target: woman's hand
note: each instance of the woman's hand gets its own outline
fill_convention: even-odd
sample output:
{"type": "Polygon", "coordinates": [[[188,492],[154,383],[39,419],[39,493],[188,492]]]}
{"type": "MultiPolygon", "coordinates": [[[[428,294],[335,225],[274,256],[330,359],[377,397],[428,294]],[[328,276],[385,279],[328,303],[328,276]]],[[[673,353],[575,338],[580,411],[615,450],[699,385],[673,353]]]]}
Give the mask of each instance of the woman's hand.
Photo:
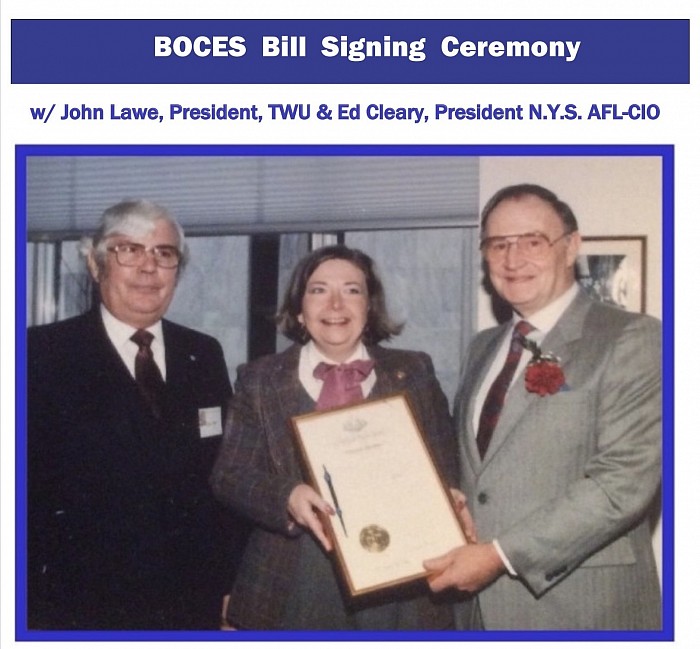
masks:
{"type": "Polygon", "coordinates": [[[319,541],[326,551],[332,550],[332,544],[324,530],[317,512],[322,512],[330,516],[335,514],[333,507],[328,503],[311,487],[305,484],[298,484],[292,491],[288,500],[288,512],[293,520],[298,524],[309,529],[319,541]]]}
{"type": "Polygon", "coordinates": [[[228,594],[223,597],[221,613],[220,630],[225,631],[236,631],[237,629],[228,622],[227,617],[227,612],[230,599],[230,595],[228,594]]]}
{"type": "Polygon", "coordinates": [[[466,503],[466,496],[459,490],[455,488],[450,488],[454,508],[459,518],[465,533],[468,543],[474,544],[478,542],[478,539],[475,525],[466,503]]]}

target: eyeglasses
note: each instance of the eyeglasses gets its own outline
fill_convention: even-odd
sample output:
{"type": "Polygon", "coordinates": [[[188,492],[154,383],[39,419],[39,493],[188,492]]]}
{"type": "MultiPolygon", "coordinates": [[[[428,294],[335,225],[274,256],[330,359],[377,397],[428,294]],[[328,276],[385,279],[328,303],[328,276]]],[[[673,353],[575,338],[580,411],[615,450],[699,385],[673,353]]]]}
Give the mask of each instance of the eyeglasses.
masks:
{"type": "Polygon", "coordinates": [[[552,246],[565,237],[573,233],[566,232],[554,240],[550,240],[548,236],[540,232],[531,232],[522,234],[503,236],[488,237],[482,240],[480,244],[480,249],[485,257],[491,261],[504,259],[511,245],[514,245],[522,256],[531,259],[536,259],[544,257],[552,246]]]}
{"type": "Polygon", "coordinates": [[[147,248],[144,245],[136,243],[122,243],[108,247],[107,250],[115,254],[118,263],[123,266],[131,267],[140,265],[145,259],[147,254],[151,254],[157,266],[170,269],[179,266],[181,256],[177,247],[169,245],[158,245],[147,248]]]}

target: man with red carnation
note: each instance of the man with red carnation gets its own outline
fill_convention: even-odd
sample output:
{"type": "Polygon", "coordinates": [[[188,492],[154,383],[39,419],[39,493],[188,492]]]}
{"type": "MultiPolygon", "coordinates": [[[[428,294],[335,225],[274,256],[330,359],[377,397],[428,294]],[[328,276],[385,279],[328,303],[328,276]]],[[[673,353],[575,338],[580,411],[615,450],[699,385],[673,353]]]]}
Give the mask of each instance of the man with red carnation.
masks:
{"type": "Polygon", "coordinates": [[[459,429],[462,483],[480,540],[425,562],[432,590],[438,591],[452,587],[469,593],[456,609],[458,628],[512,629],[660,629],[661,603],[648,519],[649,509],[661,483],[661,329],[659,321],[595,301],[583,294],[575,279],[575,263],[581,240],[573,211],[552,192],[538,185],[514,185],[498,191],[483,208],[481,248],[489,281],[498,296],[513,308],[512,320],[476,335],[469,348],[455,405],[455,421],[459,429]]]}

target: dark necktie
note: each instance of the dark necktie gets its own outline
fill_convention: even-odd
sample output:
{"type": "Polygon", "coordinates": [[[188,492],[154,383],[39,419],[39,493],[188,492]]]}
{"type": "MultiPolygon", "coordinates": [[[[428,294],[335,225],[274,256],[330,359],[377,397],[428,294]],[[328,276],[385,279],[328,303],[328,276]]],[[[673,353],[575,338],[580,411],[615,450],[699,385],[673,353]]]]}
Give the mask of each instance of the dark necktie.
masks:
{"type": "Polygon", "coordinates": [[[535,329],[527,321],[520,321],[514,328],[508,353],[503,367],[489,389],[480,416],[477,437],[477,446],[482,459],[486,453],[501,412],[507,392],[522,355],[524,337],[535,329]]]}
{"type": "Polygon", "coordinates": [[[160,417],[160,398],[164,385],[164,381],[160,371],[154,359],[151,348],[151,344],[154,338],[153,334],[140,328],[131,336],[131,340],[139,346],[135,361],[135,378],[140,391],[149,404],[154,415],[160,417]]]}
{"type": "Polygon", "coordinates": [[[316,406],[316,410],[325,410],[333,407],[347,405],[359,402],[364,399],[360,383],[370,375],[375,363],[373,360],[357,360],[347,364],[334,365],[322,362],[317,365],[313,372],[314,377],[323,381],[323,385],[316,406]]]}

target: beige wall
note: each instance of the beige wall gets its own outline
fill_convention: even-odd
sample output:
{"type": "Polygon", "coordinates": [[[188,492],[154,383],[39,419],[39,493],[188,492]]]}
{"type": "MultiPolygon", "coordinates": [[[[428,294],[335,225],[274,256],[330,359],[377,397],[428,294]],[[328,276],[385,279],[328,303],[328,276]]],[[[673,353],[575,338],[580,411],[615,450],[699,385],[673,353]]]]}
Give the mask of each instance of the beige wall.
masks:
{"type": "MultiPolygon", "coordinates": [[[[538,157],[482,157],[480,161],[480,208],[499,189],[508,185],[527,182],[540,184],[555,192],[559,197],[570,205],[577,217],[582,236],[594,236],[647,235],[647,281],[646,296],[647,312],[661,319],[662,305],[662,280],[661,276],[662,228],[662,162],[660,157],[538,157]]],[[[478,302],[477,329],[482,329],[495,323],[487,296],[482,289],[478,302]]],[[[655,529],[654,546],[660,573],[661,567],[661,523],[655,529]]]]}

